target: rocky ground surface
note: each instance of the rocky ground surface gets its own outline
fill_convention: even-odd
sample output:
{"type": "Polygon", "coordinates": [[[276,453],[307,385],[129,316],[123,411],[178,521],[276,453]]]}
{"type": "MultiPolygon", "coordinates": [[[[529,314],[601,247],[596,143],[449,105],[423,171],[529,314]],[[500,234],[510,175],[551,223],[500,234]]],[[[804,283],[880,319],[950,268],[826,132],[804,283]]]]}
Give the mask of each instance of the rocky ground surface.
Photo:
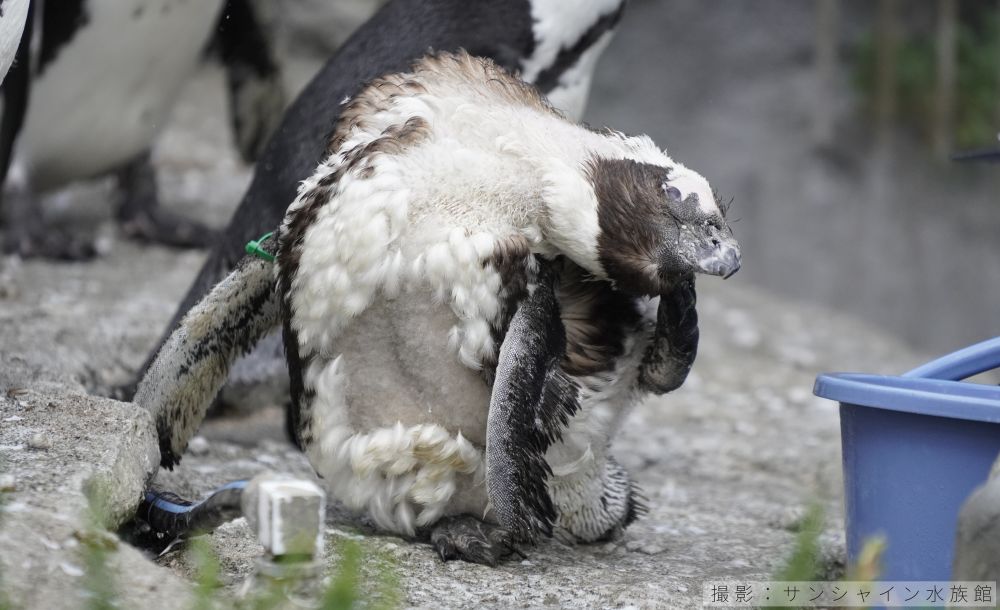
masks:
{"type": "MultiPolygon", "coordinates": [[[[779,299],[746,286],[737,277],[727,282],[707,278],[699,283],[702,342],[698,362],[686,385],[673,395],[647,402],[633,413],[615,444],[615,457],[631,471],[648,496],[650,512],[614,543],[569,547],[552,540],[497,568],[440,562],[428,545],[372,534],[364,524],[333,507],[328,518],[328,562],[335,564],[344,538],[360,539],[368,562],[385,562],[397,575],[404,605],[419,607],[696,607],[704,584],[718,579],[766,579],[786,560],[806,506],[816,502],[826,509],[825,562],[834,573],[842,559],[840,452],[836,406],[810,395],[816,372],[840,369],[897,373],[920,361],[910,350],[878,330],[826,310],[779,299]]],[[[99,235],[103,256],[91,263],[61,264],[7,259],[0,261],[0,464],[4,506],[0,515],[0,586],[18,607],[76,607],[84,602],[88,571],[80,540],[88,537],[87,494],[106,498],[112,527],[137,501],[152,442],[148,418],[130,405],[95,397],[127,379],[144,358],[200,264],[203,254],[140,246],[120,238],[110,220],[108,184],[75,189],[50,200],[52,216],[99,235]]],[[[156,153],[166,205],[222,223],[237,200],[250,174],[229,151],[219,74],[209,68],[192,84],[156,153]]],[[[177,470],[157,473],[158,485],[195,498],[220,484],[271,469],[311,476],[305,460],[285,441],[279,407],[211,420],[177,470]]],[[[106,544],[125,608],[182,608],[191,589],[192,557],[181,547],[154,558],[114,539],[106,544]]],[[[226,585],[237,592],[255,569],[261,549],[244,521],[236,521],[211,536],[226,585]]]]}

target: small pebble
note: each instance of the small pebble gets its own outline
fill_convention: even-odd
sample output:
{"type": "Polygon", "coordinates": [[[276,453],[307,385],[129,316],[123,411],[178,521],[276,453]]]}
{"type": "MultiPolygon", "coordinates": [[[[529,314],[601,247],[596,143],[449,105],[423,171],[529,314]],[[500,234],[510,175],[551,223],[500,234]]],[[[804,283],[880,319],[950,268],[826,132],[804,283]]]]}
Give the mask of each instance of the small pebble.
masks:
{"type": "Polygon", "coordinates": [[[46,450],[51,448],[51,443],[45,435],[38,433],[31,437],[31,438],[28,442],[28,448],[36,450],[46,450]]]}
{"type": "Polygon", "coordinates": [[[654,542],[639,540],[629,540],[626,544],[626,549],[631,552],[636,552],[648,555],[656,555],[664,552],[666,548],[654,542]]]}
{"type": "Polygon", "coordinates": [[[59,564],[60,569],[66,574],[73,577],[79,577],[84,575],[84,571],[79,567],[73,564],[67,562],[63,562],[59,564]]]}
{"type": "Polygon", "coordinates": [[[280,460],[276,457],[272,455],[266,454],[262,454],[255,457],[255,459],[259,462],[269,466],[274,466],[280,463],[280,460]]]}
{"type": "Polygon", "coordinates": [[[189,442],[187,450],[191,455],[198,456],[203,456],[209,454],[210,445],[206,438],[199,436],[194,436],[189,442]]]}
{"type": "Polygon", "coordinates": [[[11,492],[16,491],[16,482],[14,476],[11,474],[2,474],[0,477],[0,492],[11,492]]]}

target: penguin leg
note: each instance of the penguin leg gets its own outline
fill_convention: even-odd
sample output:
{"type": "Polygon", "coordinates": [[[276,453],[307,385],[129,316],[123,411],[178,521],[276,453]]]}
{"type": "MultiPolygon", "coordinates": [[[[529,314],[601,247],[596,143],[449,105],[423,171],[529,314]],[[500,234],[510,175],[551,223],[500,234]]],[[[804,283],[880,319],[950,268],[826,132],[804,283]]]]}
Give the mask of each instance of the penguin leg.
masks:
{"type": "Polygon", "coordinates": [[[605,467],[604,487],[600,502],[603,512],[608,516],[612,523],[608,529],[597,541],[617,539],[629,525],[648,512],[647,500],[626,469],[622,466],[612,457],[608,456],[605,467]]]}
{"type": "Polygon", "coordinates": [[[668,293],[661,295],[658,310],[655,334],[640,366],[638,383],[641,389],[657,394],[662,394],[675,390],[683,384],[694,362],[697,352],[699,336],[696,302],[695,282],[693,275],[679,279],[668,293]]]}
{"type": "MultiPolygon", "coordinates": [[[[168,469],[178,462],[190,438],[194,434],[227,377],[232,362],[250,349],[279,324],[281,306],[275,285],[273,264],[254,257],[246,257],[229,276],[217,285],[188,313],[157,354],[138,387],[134,402],[150,411],[156,423],[160,442],[161,464],[168,469]]],[[[269,247],[273,247],[274,240],[271,236],[269,247]]]]}
{"type": "Polygon", "coordinates": [[[235,141],[244,161],[252,164],[258,158],[282,119],[286,102],[281,71],[274,57],[270,26],[255,9],[258,8],[249,0],[227,0],[217,35],[221,58],[226,69],[230,115],[235,141]]]}
{"type": "Polygon", "coordinates": [[[602,460],[595,459],[588,468],[575,475],[555,479],[551,486],[552,495],[559,509],[557,537],[561,537],[566,533],[570,534],[568,542],[592,543],[617,539],[624,529],[647,511],[645,499],[627,471],[611,455],[602,460]]]}
{"type": "Polygon", "coordinates": [[[17,254],[23,258],[42,258],[58,260],[75,261],[89,260],[95,256],[97,252],[92,236],[82,235],[77,231],[63,227],[49,226],[45,221],[41,202],[25,184],[14,184],[3,194],[4,214],[4,221],[0,231],[0,248],[4,253],[17,254]]]}
{"type": "Polygon", "coordinates": [[[147,150],[117,171],[119,187],[123,197],[117,212],[117,219],[124,232],[133,239],[184,248],[191,247],[208,247],[213,242],[216,232],[201,223],[175,214],[162,208],[159,204],[155,170],[151,162],[151,152],[147,150]]]}
{"type": "Polygon", "coordinates": [[[535,290],[522,302],[512,318],[500,350],[488,417],[486,440],[486,484],[490,504],[501,526],[510,532],[516,542],[533,543],[539,533],[550,535],[557,515],[546,484],[552,470],[545,458],[547,449],[561,438],[562,431],[579,407],[579,386],[559,368],[566,351],[566,336],[555,291],[558,275],[551,263],[539,259],[540,269],[535,290]]]}
{"type": "Polygon", "coordinates": [[[443,561],[458,559],[473,563],[495,566],[503,559],[513,554],[520,554],[519,550],[514,546],[510,534],[500,526],[486,523],[470,515],[461,515],[444,518],[437,522],[431,532],[430,539],[433,547],[443,561]]]}

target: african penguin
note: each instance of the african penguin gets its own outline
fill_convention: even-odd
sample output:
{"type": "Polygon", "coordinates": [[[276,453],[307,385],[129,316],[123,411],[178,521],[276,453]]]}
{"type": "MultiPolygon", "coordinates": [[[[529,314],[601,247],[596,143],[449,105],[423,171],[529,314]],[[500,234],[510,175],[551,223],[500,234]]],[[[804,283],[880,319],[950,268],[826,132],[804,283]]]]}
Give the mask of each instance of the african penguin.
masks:
{"type": "Polygon", "coordinates": [[[301,186],[277,233],[266,245],[276,251],[276,264],[246,259],[187,315],[142,380],[135,401],[152,412],[159,428],[163,466],[175,464],[225,378],[231,361],[281,321],[291,381],[294,437],[336,500],[367,514],[381,529],[409,536],[428,534],[441,556],[494,564],[515,546],[555,532],[570,540],[589,542],[614,536],[644,509],[628,474],[608,453],[610,441],[631,406],[650,393],[667,393],[682,384],[695,358],[698,336],[693,273],[729,276],[740,268],[739,248],[707,181],[657,148],[649,138],[588,129],[568,121],[533,88],[490,61],[460,53],[421,58],[409,71],[378,78],[345,104],[322,163],[301,186]]]}
{"type": "Polygon", "coordinates": [[[64,0],[47,2],[36,0],[37,51],[19,69],[26,73],[18,89],[26,101],[24,108],[4,105],[4,120],[19,110],[24,126],[12,133],[4,133],[1,145],[14,151],[5,203],[6,221],[1,244],[5,250],[28,256],[79,258],[93,254],[92,246],[82,235],[52,235],[52,229],[42,225],[36,194],[65,186],[70,182],[115,173],[124,196],[117,217],[126,234],[178,246],[207,246],[213,233],[199,223],[175,216],[157,207],[157,189],[148,154],[155,138],[166,123],[181,88],[196,69],[223,16],[218,45],[229,69],[233,106],[240,124],[244,153],[251,154],[267,134],[269,118],[249,119],[263,115],[280,115],[284,102],[261,34],[254,28],[248,0],[64,0]],[[252,103],[249,99],[264,99],[277,106],[269,112],[252,103]],[[265,84],[254,90],[255,79],[265,84]]]}
{"type": "Polygon", "coordinates": [[[610,40],[627,4],[624,0],[404,0],[391,0],[349,38],[290,106],[281,125],[256,166],[252,182],[220,240],[212,251],[162,336],[139,371],[140,379],[161,345],[183,317],[242,257],[245,243],[278,225],[300,182],[308,176],[323,157],[330,131],[343,109],[329,100],[343,100],[356,94],[366,82],[381,75],[405,69],[428,50],[451,51],[462,49],[476,56],[489,57],[508,70],[520,72],[573,118],[581,118],[596,61],[610,40]]]}

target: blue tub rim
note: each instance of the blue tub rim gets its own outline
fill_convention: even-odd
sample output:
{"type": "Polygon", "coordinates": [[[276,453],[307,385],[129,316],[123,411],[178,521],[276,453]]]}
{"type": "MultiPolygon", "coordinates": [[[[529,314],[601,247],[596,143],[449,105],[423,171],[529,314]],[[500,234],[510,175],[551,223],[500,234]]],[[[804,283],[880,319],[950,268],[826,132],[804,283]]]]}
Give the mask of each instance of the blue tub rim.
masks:
{"type": "Polygon", "coordinates": [[[946,380],[896,376],[885,376],[857,373],[831,373],[818,375],[814,387],[815,395],[845,404],[925,415],[993,423],[1000,423],[1000,387],[946,380]]]}
{"type": "Polygon", "coordinates": [[[995,337],[943,356],[899,376],[889,376],[855,373],[828,373],[817,376],[813,391],[815,395],[845,404],[934,416],[1000,424],[1000,386],[961,382],[962,379],[1000,367],[1000,337],[995,337]]]}

